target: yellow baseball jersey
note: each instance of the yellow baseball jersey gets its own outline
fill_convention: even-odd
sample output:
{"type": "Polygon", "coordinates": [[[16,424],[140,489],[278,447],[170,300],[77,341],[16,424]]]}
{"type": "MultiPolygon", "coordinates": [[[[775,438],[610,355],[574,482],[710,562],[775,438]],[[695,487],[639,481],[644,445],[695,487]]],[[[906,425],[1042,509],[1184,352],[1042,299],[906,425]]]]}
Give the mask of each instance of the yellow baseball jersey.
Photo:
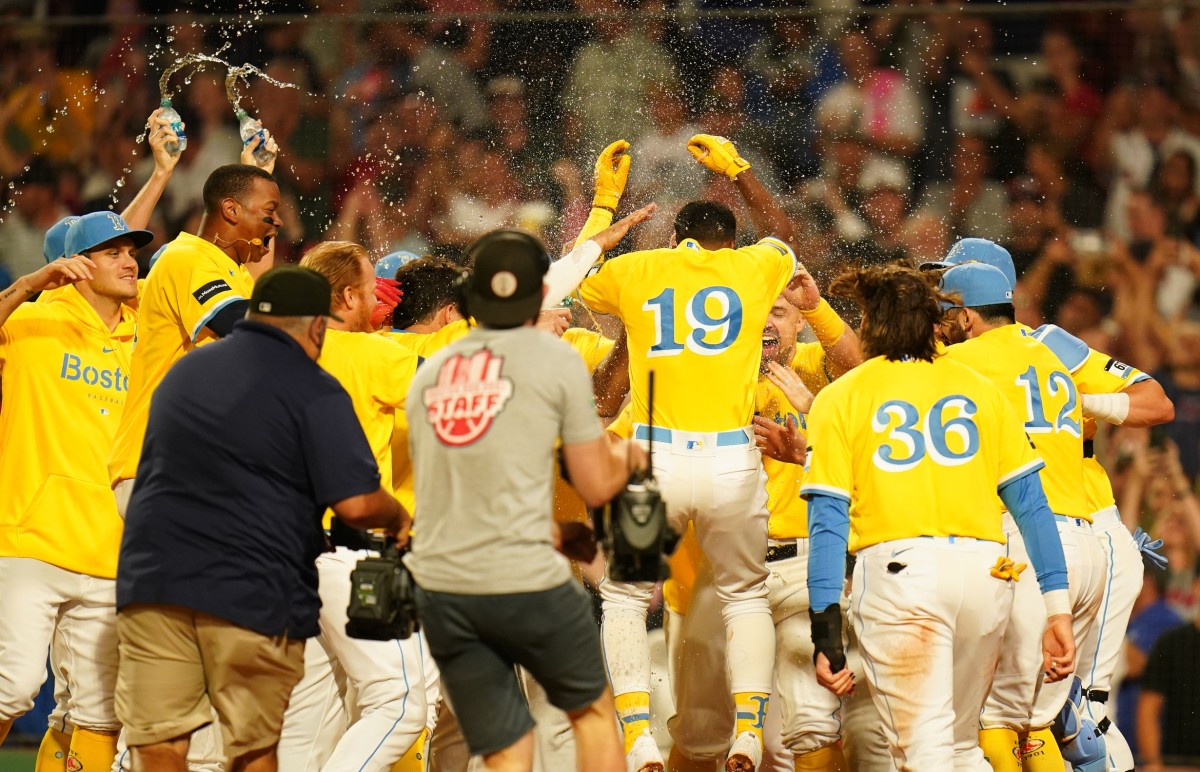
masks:
{"type": "Polygon", "coordinates": [[[1046,466],[1041,478],[1049,506],[1054,513],[1075,518],[1091,519],[1084,488],[1082,424],[1082,409],[1075,383],[1056,355],[1021,326],[1013,324],[996,328],[970,340],[950,346],[945,351],[945,356],[969,366],[997,386],[1007,399],[1017,415],[1023,418],[1025,431],[1046,466]]]}
{"type": "Polygon", "coordinates": [[[761,357],[761,333],[774,302],[794,274],[797,261],[791,249],[779,239],[767,238],[754,245],[736,249],[707,250],[689,238],[674,248],[628,253],[606,261],[580,285],[580,298],[596,312],[618,315],[624,321],[629,341],[633,421],[646,424],[648,371],[656,371],[656,425],[686,431],[705,432],[730,430],[749,425],[754,411],[754,389],[761,357]]]}
{"type": "Polygon", "coordinates": [[[423,359],[427,358],[437,351],[465,336],[471,330],[468,322],[464,320],[456,320],[431,333],[418,333],[394,330],[382,332],[383,336],[391,339],[401,344],[423,359]]]}
{"type": "MultiPolygon", "coordinates": [[[[768,532],[770,538],[777,539],[807,538],[807,504],[799,496],[803,475],[803,466],[780,461],[763,455],[762,461],[767,477],[766,489],[768,496],[767,507],[770,514],[768,532]]],[[[800,434],[806,434],[807,418],[797,410],[775,384],[764,377],[758,381],[755,391],[756,415],[767,418],[781,425],[790,418],[799,428],[800,434]]]]}
{"type": "Polygon", "coordinates": [[[407,462],[407,446],[393,447],[392,439],[396,415],[404,412],[407,391],[417,368],[418,360],[415,354],[390,340],[376,335],[328,329],[318,364],[337,380],[350,395],[354,410],[362,425],[370,447],[379,467],[382,488],[396,493],[393,481],[393,453],[404,453],[407,462]]]}
{"type": "Polygon", "coordinates": [[[52,298],[19,306],[0,330],[0,383],[3,389],[0,429],[0,556],[32,558],[76,572],[104,578],[114,578],[123,527],[107,473],[108,458],[129,390],[137,312],[124,306],[116,329],[112,332],[74,286],[55,292],[52,298]]]}
{"type": "Polygon", "coordinates": [[[997,491],[1003,485],[1040,469],[1044,465],[1034,452],[1011,405],[997,387],[967,366],[943,355],[932,361],[889,361],[880,356],[867,360],[818,394],[808,420],[809,461],[801,491],[802,495],[823,494],[850,502],[850,553],[876,543],[920,536],[964,536],[1004,543],[997,491]]]}
{"type": "MultiPolygon", "coordinates": [[[[1083,394],[1100,394],[1119,393],[1136,383],[1150,379],[1149,375],[1108,355],[1090,348],[1077,337],[1054,325],[1044,325],[1031,334],[1050,348],[1070,372],[1079,392],[1083,394]]],[[[1092,455],[1089,442],[1083,463],[1084,485],[1089,513],[1093,513],[1115,504],[1114,494],[1106,471],[1092,455]]],[[[1095,432],[1094,419],[1085,419],[1083,429],[1084,437],[1092,437],[1095,432]]]]}
{"type": "Polygon", "coordinates": [[[147,426],[150,401],[154,391],[172,365],[188,352],[218,338],[205,326],[223,308],[233,302],[250,298],[254,281],[248,272],[213,244],[189,233],[182,233],[165,248],[148,277],[140,298],[138,331],[133,355],[128,402],[118,430],[109,464],[111,483],[135,477],[147,426]]]}

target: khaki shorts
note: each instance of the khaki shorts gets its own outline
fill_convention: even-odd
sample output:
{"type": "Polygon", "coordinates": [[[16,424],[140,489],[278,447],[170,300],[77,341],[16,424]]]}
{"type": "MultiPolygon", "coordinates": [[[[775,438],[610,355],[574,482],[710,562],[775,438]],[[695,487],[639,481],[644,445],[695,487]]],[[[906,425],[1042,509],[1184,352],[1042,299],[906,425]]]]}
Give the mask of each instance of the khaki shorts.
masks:
{"type": "Polygon", "coordinates": [[[165,742],[188,734],[211,722],[213,708],[220,718],[226,756],[230,760],[277,744],[289,695],[303,673],[303,641],[267,637],[214,616],[177,606],[136,604],[120,609],[117,618],[119,664],[116,691],[116,714],[124,725],[129,747],[165,742]]]}

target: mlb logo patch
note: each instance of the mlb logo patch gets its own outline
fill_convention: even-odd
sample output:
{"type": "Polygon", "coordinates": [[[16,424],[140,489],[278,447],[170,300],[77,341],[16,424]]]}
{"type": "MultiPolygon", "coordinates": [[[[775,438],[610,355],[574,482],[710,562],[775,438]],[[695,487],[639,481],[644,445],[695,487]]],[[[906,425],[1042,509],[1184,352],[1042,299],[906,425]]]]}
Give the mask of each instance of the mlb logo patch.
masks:
{"type": "Polygon", "coordinates": [[[704,446],[703,440],[688,440],[686,443],[686,448],[689,450],[703,450],[704,446]]]}

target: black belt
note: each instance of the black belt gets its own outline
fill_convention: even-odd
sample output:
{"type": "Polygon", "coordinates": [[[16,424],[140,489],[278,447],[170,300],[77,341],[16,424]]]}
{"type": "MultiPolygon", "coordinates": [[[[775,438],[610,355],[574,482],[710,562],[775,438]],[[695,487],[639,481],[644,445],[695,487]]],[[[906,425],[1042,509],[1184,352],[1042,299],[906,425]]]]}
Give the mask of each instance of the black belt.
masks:
{"type": "Polygon", "coordinates": [[[1107,703],[1109,696],[1109,692],[1100,690],[1086,690],[1085,695],[1089,701],[1103,704],[1107,703]]]}
{"type": "Polygon", "coordinates": [[[796,544],[793,542],[788,544],[768,546],[765,558],[766,562],[774,562],[797,557],[798,553],[798,549],[796,544]]]}
{"type": "Polygon", "coordinates": [[[1108,729],[1111,725],[1111,720],[1106,716],[1097,726],[1098,731],[1102,734],[1106,734],[1108,729]]]}
{"type": "Polygon", "coordinates": [[[1085,440],[1083,443],[1083,458],[1094,458],[1094,440],[1085,440]]]}
{"type": "Polygon", "coordinates": [[[330,522],[329,541],[335,547],[343,547],[355,550],[363,550],[372,549],[372,543],[371,534],[366,531],[355,529],[341,522],[335,515],[330,522]]]}

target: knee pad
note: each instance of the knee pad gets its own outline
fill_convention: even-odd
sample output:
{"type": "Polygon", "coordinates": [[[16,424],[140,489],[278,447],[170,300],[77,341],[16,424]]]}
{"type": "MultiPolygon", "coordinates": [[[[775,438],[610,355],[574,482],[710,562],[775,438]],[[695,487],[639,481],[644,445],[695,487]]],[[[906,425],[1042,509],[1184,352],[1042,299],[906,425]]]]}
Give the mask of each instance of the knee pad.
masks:
{"type": "Polygon", "coordinates": [[[1081,720],[1080,730],[1074,739],[1070,742],[1060,746],[1063,758],[1070,763],[1076,772],[1105,772],[1107,765],[1107,753],[1104,737],[1089,717],[1081,720]]]}
{"type": "Polygon", "coordinates": [[[1067,700],[1063,705],[1050,728],[1060,747],[1065,746],[1074,740],[1080,732],[1083,720],[1080,710],[1083,695],[1082,684],[1078,677],[1072,675],[1072,684],[1067,700]]]}

